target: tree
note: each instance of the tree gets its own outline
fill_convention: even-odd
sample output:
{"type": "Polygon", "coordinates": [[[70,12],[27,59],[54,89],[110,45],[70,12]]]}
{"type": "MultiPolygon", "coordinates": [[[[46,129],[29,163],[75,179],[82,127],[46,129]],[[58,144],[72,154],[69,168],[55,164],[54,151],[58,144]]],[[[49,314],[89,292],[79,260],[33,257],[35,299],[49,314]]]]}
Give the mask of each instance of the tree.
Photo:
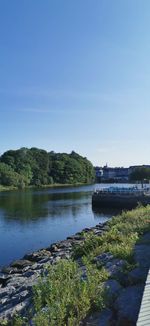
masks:
{"type": "Polygon", "coordinates": [[[56,153],[52,151],[49,153],[42,149],[34,148],[29,149],[27,148],[21,148],[17,150],[10,150],[6,152],[0,157],[1,171],[1,175],[0,183],[3,185],[13,185],[22,188],[27,185],[34,185],[38,186],[51,184],[56,183],[60,183],[64,184],[69,183],[71,184],[76,183],[90,183],[94,181],[94,169],[91,163],[85,158],[73,151],[69,154],[63,153],[56,153]]]}
{"type": "Polygon", "coordinates": [[[139,181],[150,180],[150,168],[142,167],[138,168],[137,168],[131,173],[130,178],[131,181],[139,181]]]}
{"type": "Polygon", "coordinates": [[[26,179],[22,176],[17,173],[8,165],[4,163],[0,163],[0,184],[4,185],[5,186],[16,186],[18,187],[22,182],[22,185],[24,181],[24,185],[26,185],[26,179]]]}

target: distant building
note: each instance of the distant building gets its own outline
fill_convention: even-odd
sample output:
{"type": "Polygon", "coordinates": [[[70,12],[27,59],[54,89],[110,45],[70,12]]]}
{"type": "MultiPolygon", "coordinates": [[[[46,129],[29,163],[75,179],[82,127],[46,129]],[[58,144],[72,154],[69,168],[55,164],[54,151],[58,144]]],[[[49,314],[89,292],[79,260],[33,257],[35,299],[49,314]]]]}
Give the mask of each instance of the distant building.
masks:
{"type": "Polygon", "coordinates": [[[96,166],[95,168],[96,182],[101,182],[101,180],[103,173],[102,167],[100,167],[96,166]]]}
{"type": "Polygon", "coordinates": [[[95,167],[96,179],[97,182],[128,182],[129,178],[129,172],[128,174],[129,169],[128,168],[118,167],[108,167],[107,165],[103,167],[95,167]]]}
{"type": "Polygon", "coordinates": [[[107,164],[103,167],[100,167],[96,166],[95,169],[96,181],[99,182],[117,182],[124,183],[129,181],[131,173],[136,169],[139,168],[150,168],[150,165],[140,165],[130,166],[129,168],[119,167],[108,167],[107,164]]]}
{"type": "Polygon", "coordinates": [[[102,181],[111,181],[111,180],[115,182],[128,182],[129,176],[128,171],[130,170],[127,168],[121,167],[117,167],[111,168],[107,166],[104,166],[103,168],[103,172],[102,181]]]}

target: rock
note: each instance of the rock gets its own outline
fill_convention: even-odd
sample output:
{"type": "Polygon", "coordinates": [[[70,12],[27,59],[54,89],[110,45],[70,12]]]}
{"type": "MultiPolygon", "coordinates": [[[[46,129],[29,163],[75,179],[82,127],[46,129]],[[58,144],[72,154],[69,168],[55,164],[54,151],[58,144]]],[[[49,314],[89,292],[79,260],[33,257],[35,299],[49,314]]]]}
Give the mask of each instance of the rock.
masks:
{"type": "Polygon", "coordinates": [[[106,269],[111,277],[114,277],[119,278],[120,271],[125,267],[127,263],[126,262],[126,261],[118,259],[113,259],[112,261],[108,262],[105,266],[106,269]]]}
{"type": "Polygon", "coordinates": [[[24,257],[24,259],[26,259],[30,261],[30,264],[34,262],[39,262],[41,260],[46,259],[48,260],[51,256],[51,252],[46,250],[41,250],[39,251],[27,254],[24,257]]]}
{"type": "Polygon", "coordinates": [[[53,251],[58,251],[56,250],[60,251],[59,250],[56,244],[52,244],[50,247],[50,249],[53,253],[53,251]]]}
{"type": "Polygon", "coordinates": [[[114,257],[111,253],[107,252],[95,257],[93,261],[99,266],[104,266],[105,268],[108,272],[110,276],[117,277],[117,275],[122,269],[127,264],[126,261],[115,258],[114,257]]]}
{"type": "Polygon", "coordinates": [[[35,273],[35,272],[31,270],[29,270],[27,271],[22,274],[24,276],[22,277],[27,277],[28,278],[36,274],[35,273]]]}
{"type": "Polygon", "coordinates": [[[60,256],[55,256],[57,257],[54,257],[51,263],[52,263],[52,265],[58,262],[61,258],[60,256]]]}
{"type": "Polygon", "coordinates": [[[40,263],[35,263],[31,268],[31,270],[35,271],[34,270],[38,271],[42,271],[44,267],[44,265],[40,263]]]}
{"type": "Polygon", "coordinates": [[[67,253],[63,256],[61,257],[66,259],[67,259],[67,260],[71,258],[71,253],[67,253]]]}
{"type": "Polygon", "coordinates": [[[101,235],[103,232],[100,230],[94,230],[94,234],[97,235],[101,235]]]}
{"type": "Polygon", "coordinates": [[[27,266],[22,269],[22,274],[30,270],[31,269],[31,265],[29,266],[27,266]]]}
{"type": "Polygon", "coordinates": [[[128,287],[121,292],[116,301],[114,305],[115,310],[116,308],[118,318],[117,319],[117,325],[136,325],[136,323],[138,316],[139,311],[142,298],[142,297],[144,286],[138,285],[136,286],[132,286],[128,287]]]}
{"type": "Polygon", "coordinates": [[[96,265],[104,265],[108,262],[114,258],[114,257],[111,253],[107,252],[105,253],[98,255],[100,256],[95,257],[93,261],[96,263],[98,264],[96,265]]]}
{"type": "Polygon", "coordinates": [[[5,273],[0,272],[0,284],[3,286],[5,286],[7,281],[10,279],[10,275],[9,275],[5,273]]]}
{"type": "Polygon", "coordinates": [[[24,301],[24,299],[30,296],[30,293],[26,290],[23,291],[18,293],[13,296],[9,297],[8,296],[1,300],[0,301],[1,305],[2,304],[4,305],[0,308],[0,312],[3,312],[1,311],[5,310],[6,303],[8,307],[9,304],[10,305],[14,306],[18,304],[23,301],[24,301]],[[3,300],[3,304],[2,302],[3,300]]]}
{"type": "Polygon", "coordinates": [[[22,271],[20,270],[17,269],[19,268],[9,267],[11,266],[7,267],[3,267],[2,269],[2,272],[8,274],[15,274],[16,273],[21,274],[22,271]]]}
{"type": "Polygon", "coordinates": [[[110,279],[104,283],[104,288],[106,291],[107,303],[110,305],[112,305],[114,301],[120,293],[122,289],[122,286],[115,280],[110,279]]]}
{"type": "Polygon", "coordinates": [[[9,296],[15,293],[16,292],[16,288],[13,286],[8,286],[4,288],[1,288],[0,291],[0,299],[4,298],[5,297],[9,296]]]}
{"type": "Polygon", "coordinates": [[[23,302],[22,302],[14,306],[12,305],[14,304],[9,304],[5,306],[5,309],[3,306],[2,310],[0,307],[0,320],[10,319],[11,320],[13,315],[19,313],[20,313],[27,309],[30,304],[31,301],[30,298],[25,299],[23,302]]]}
{"type": "Polygon", "coordinates": [[[62,241],[59,245],[59,248],[66,249],[66,248],[71,250],[72,248],[72,246],[70,242],[66,240],[62,241]]]}
{"type": "Polygon", "coordinates": [[[43,258],[40,260],[39,261],[40,265],[41,263],[42,265],[47,263],[51,261],[52,259],[52,257],[47,257],[49,258],[43,258]]]}
{"type": "Polygon", "coordinates": [[[75,235],[74,238],[76,240],[85,241],[85,237],[77,235],[75,235]]]}
{"type": "Polygon", "coordinates": [[[150,232],[147,232],[143,235],[142,236],[139,240],[138,243],[141,244],[146,244],[150,245],[150,232]]]}
{"type": "Polygon", "coordinates": [[[61,248],[59,252],[54,252],[53,254],[53,258],[60,256],[58,257],[65,259],[67,258],[68,260],[71,256],[71,253],[67,250],[63,250],[61,248]]]}
{"type": "Polygon", "coordinates": [[[131,284],[144,283],[146,279],[147,275],[147,268],[143,269],[145,268],[140,268],[138,267],[134,269],[128,273],[128,282],[131,284]]]}
{"type": "Polygon", "coordinates": [[[8,280],[6,284],[8,285],[6,286],[14,286],[15,288],[19,287],[24,283],[26,282],[27,278],[19,276],[14,274],[13,277],[12,277],[8,280]]]}
{"type": "Polygon", "coordinates": [[[81,231],[85,232],[88,232],[92,230],[92,228],[87,228],[89,227],[85,228],[81,231]]]}
{"type": "Polygon", "coordinates": [[[121,286],[126,287],[130,285],[129,282],[127,275],[124,271],[123,269],[120,269],[117,271],[113,274],[112,273],[112,277],[118,281],[121,285],[121,286]]]}
{"type": "Polygon", "coordinates": [[[112,319],[113,321],[113,312],[110,310],[106,309],[102,311],[100,315],[98,320],[98,324],[96,325],[101,326],[110,326],[111,324],[112,319]]]}
{"type": "Polygon", "coordinates": [[[97,312],[94,313],[88,317],[85,321],[84,325],[89,326],[108,326],[112,325],[113,317],[113,313],[112,311],[108,309],[104,309],[103,311],[99,313],[97,312]]]}
{"type": "Polygon", "coordinates": [[[33,264],[31,261],[23,259],[18,260],[14,261],[11,265],[11,267],[15,267],[19,269],[23,269],[24,267],[28,267],[28,266],[33,264]]]}
{"type": "Polygon", "coordinates": [[[141,244],[142,245],[136,245],[134,249],[134,256],[135,262],[137,262],[141,268],[147,268],[147,269],[149,268],[150,256],[150,247],[149,245],[145,245],[141,244]]]}
{"type": "Polygon", "coordinates": [[[86,280],[87,278],[87,271],[85,266],[81,266],[80,269],[81,274],[81,278],[82,280],[86,280]]]}

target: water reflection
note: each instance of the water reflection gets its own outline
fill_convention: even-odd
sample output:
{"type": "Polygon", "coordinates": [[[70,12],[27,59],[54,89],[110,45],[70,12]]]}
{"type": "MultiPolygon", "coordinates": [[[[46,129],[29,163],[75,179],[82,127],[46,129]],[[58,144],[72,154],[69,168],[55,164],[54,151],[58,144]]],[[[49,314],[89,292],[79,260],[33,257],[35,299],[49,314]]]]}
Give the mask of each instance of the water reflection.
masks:
{"type": "Polygon", "coordinates": [[[72,213],[73,216],[80,214],[80,210],[83,209],[83,205],[88,205],[91,201],[91,195],[85,192],[53,193],[45,193],[47,192],[42,193],[34,192],[18,192],[10,193],[4,196],[0,196],[0,205],[1,217],[5,218],[9,222],[18,221],[18,223],[28,223],[30,220],[35,221],[42,218],[43,219],[51,216],[53,218],[58,215],[63,217],[67,212],[67,215],[72,213]]]}
{"type": "Polygon", "coordinates": [[[95,186],[94,186],[72,187],[68,187],[55,189],[31,190],[19,191],[0,193],[0,248],[3,248],[0,253],[0,265],[8,264],[13,260],[22,257],[27,252],[39,249],[47,246],[56,241],[64,239],[68,236],[82,230],[83,228],[93,226],[99,222],[103,222],[112,217],[116,212],[108,210],[96,211],[92,211],[92,207],[91,203],[92,195],[95,186]]]}
{"type": "Polygon", "coordinates": [[[106,220],[108,220],[108,219],[113,217],[114,216],[121,214],[122,210],[120,209],[103,208],[102,209],[93,207],[92,207],[93,215],[94,215],[94,219],[98,219],[99,221],[100,217],[106,217],[106,220]]]}

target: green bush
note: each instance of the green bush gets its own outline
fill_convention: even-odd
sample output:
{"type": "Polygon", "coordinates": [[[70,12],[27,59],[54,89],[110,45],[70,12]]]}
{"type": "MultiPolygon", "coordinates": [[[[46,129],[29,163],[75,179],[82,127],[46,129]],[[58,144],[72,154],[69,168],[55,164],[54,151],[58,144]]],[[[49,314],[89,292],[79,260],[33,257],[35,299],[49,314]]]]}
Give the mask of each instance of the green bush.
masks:
{"type": "Polygon", "coordinates": [[[56,326],[77,326],[80,320],[84,318],[88,312],[91,306],[96,307],[102,308],[104,304],[103,299],[103,290],[102,283],[107,277],[107,273],[103,270],[99,271],[88,263],[86,263],[87,271],[87,279],[83,280],[81,276],[81,272],[76,262],[70,261],[62,260],[57,264],[49,267],[47,276],[41,278],[37,286],[34,287],[34,305],[36,314],[33,320],[36,326],[42,326],[40,325],[49,326],[47,325],[56,326]]]}

